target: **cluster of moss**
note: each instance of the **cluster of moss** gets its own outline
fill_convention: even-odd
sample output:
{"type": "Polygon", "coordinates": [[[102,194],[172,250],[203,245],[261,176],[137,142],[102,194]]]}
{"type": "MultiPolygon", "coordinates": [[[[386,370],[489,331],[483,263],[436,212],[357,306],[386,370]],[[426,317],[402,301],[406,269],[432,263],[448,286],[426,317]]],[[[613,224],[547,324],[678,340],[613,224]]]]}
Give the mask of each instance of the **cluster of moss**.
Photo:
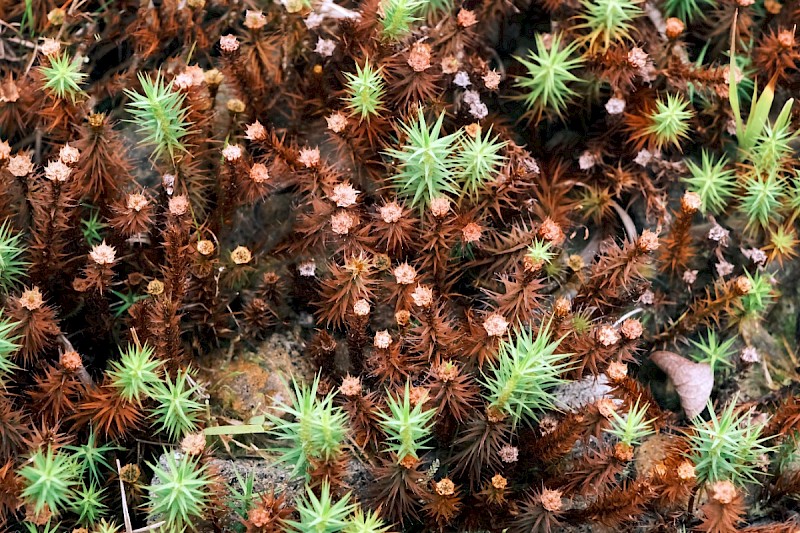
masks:
{"type": "Polygon", "coordinates": [[[800,123],[792,92],[800,80],[800,47],[794,33],[800,11],[772,0],[581,0],[563,3],[546,0],[244,0],[83,1],[28,0],[0,6],[4,40],[0,47],[0,388],[0,529],[105,533],[124,530],[355,533],[398,531],[564,531],[587,526],[727,533],[798,530],[792,502],[800,493],[795,451],[800,422],[795,340],[773,318],[782,294],[793,295],[800,193],[796,144],[800,123]],[[242,414],[217,404],[225,363],[285,330],[300,331],[303,360],[273,403],[242,414]],[[238,474],[236,459],[253,454],[303,486],[297,493],[238,474]],[[233,479],[219,466],[233,460],[233,479]]]}

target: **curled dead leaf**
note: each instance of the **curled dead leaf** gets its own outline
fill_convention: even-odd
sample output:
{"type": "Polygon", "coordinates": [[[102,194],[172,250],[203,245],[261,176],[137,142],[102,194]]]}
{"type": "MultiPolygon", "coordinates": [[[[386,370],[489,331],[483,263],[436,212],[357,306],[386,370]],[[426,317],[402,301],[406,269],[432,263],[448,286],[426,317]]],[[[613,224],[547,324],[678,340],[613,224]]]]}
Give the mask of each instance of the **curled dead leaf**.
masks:
{"type": "Polygon", "coordinates": [[[670,378],[679,396],[682,407],[688,417],[693,418],[700,414],[706,406],[714,384],[714,376],[710,365],[691,361],[673,352],[665,351],[655,351],[650,356],[651,360],[670,378]]]}

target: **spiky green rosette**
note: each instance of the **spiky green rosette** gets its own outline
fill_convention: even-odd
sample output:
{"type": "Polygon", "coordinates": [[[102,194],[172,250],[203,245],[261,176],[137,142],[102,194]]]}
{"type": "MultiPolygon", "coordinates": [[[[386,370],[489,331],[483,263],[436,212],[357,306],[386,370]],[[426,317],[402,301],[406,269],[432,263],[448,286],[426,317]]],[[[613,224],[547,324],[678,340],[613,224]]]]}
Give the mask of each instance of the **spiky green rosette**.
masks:
{"type": "Polygon", "coordinates": [[[562,47],[562,34],[554,34],[548,48],[541,33],[535,36],[536,48],[529,51],[526,58],[515,57],[526,69],[526,74],[515,79],[515,86],[522,90],[521,99],[527,110],[527,115],[537,121],[547,110],[562,118],[567,106],[578,93],[571,86],[581,80],[575,73],[583,65],[583,59],[579,56],[573,56],[579,46],[575,40],[562,47]]]}
{"type": "Polygon", "coordinates": [[[355,506],[349,502],[351,496],[349,492],[337,500],[331,495],[329,482],[324,480],[319,490],[319,497],[310,487],[306,487],[306,493],[299,500],[296,506],[300,521],[287,521],[293,530],[302,533],[334,533],[343,531],[348,525],[347,518],[353,510],[355,506]]]}
{"type": "Polygon", "coordinates": [[[410,123],[399,125],[406,140],[401,148],[387,150],[386,154],[399,162],[399,172],[391,177],[400,195],[411,197],[411,204],[422,208],[435,198],[449,194],[457,195],[458,191],[454,173],[455,162],[451,156],[452,149],[461,135],[460,130],[449,135],[441,135],[445,114],[441,113],[435,123],[429,127],[421,108],[416,119],[410,123]]]}
{"type": "Polygon", "coordinates": [[[318,392],[320,376],[318,375],[310,386],[299,384],[293,381],[294,397],[292,405],[281,403],[280,409],[286,416],[266,415],[273,426],[271,433],[274,438],[286,445],[275,450],[281,454],[279,460],[292,466],[294,473],[309,477],[308,469],[312,461],[319,460],[326,462],[336,459],[340,453],[345,439],[347,424],[347,415],[342,409],[334,405],[334,392],[322,398],[318,398],[318,392]]]}
{"type": "Polygon", "coordinates": [[[18,473],[23,481],[22,499],[33,506],[34,513],[38,514],[47,506],[52,512],[57,512],[66,508],[74,499],[78,480],[76,463],[70,455],[55,451],[51,445],[44,449],[38,448],[18,473]]]}
{"type": "Polygon", "coordinates": [[[680,95],[669,94],[665,99],[661,98],[656,101],[655,109],[649,115],[649,125],[645,128],[645,132],[653,137],[656,149],[661,149],[669,144],[681,149],[680,142],[689,137],[689,122],[693,116],[689,101],[684,100],[680,95]]]}
{"type": "Polygon", "coordinates": [[[165,520],[166,531],[181,532],[202,516],[211,495],[212,481],[208,474],[207,465],[201,465],[198,458],[183,453],[178,458],[172,451],[165,451],[162,464],[149,463],[153,471],[153,482],[146,488],[149,495],[148,506],[150,516],[165,520]]]}
{"type": "Polygon", "coordinates": [[[709,401],[708,408],[710,416],[708,422],[698,417],[693,422],[692,431],[689,435],[690,449],[689,458],[694,462],[698,485],[727,480],[739,485],[749,482],[757,482],[756,477],[760,470],[758,466],[760,458],[773,450],[764,445],[769,438],[760,436],[765,426],[751,420],[747,412],[737,413],[734,399],[718,415],[709,401]]]}
{"type": "Polygon", "coordinates": [[[584,22],[577,25],[575,29],[589,29],[589,34],[585,37],[590,49],[605,52],[614,42],[630,41],[633,28],[633,21],[644,13],[638,0],[581,0],[582,13],[578,18],[584,22]]]}
{"type": "Polygon", "coordinates": [[[182,139],[189,134],[190,123],[187,118],[187,111],[183,106],[185,95],[173,89],[172,83],[166,83],[160,71],[154,79],[147,75],[139,74],[138,78],[143,93],[128,89],[124,91],[130,101],[126,107],[132,118],[129,122],[136,125],[140,134],[144,135],[144,142],[153,146],[153,156],[158,158],[168,154],[170,160],[174,160],[177,153],[185,150],[182,139]]]}
{"type": "Polygon", "coordinates": [[[638,399],[624,416],[615,411],[611,411],[611,425],[606,432],[617,437],[620,443],[630,447],[639,445],[645,437],[654,434],[653,421],[646,418],[649,405],[646,403],[640,405],[638,399]]]}
{"type": "Polygon", "coordinates": [[[73,101],[77,100],[83,93],[80,85],[88,75],[81,72],[81,63],[79,59],[71,57],[65,52],[60,54],[49,56],[47,64],[40,67],[39,70],[44,79],[44,88],[53,96],[60,99],[69,99],[73,101]]]}
{"type": "Polygon", "coordinates": [[[203,405],[195,399],[199,392],[198,384],[189,384],[189,371],[183,370],[177,372],[174,381],[167,375],[163,381],[157,384],[152,395],[157,403],[151,415],[155,420],[161,431],[166,433],[172,441],[179,441],[186,433],[196,430],[200,415],[203,410],[203,405]]]}
{"type": "Polygon", "coordinates": [[[698,194],[701,200],[701,209],[702,213],[717,214],[724,210],[734,193],[736,182],[736,175],[734,169],[726,169],[727,160],[724,156],[715,161],[707,150],[703,149],[699,165],[687,158],[686,164],[691,176],[683,179],[689,190],[698,194]]]}
{"type": "Polygon", "coordinates": [[[418,402],[415,406],[411,407],[410,390],[410,383],[407,382],[401,397],[397,398],[389,394],[387,400],[388,413],[384,412],[380,413],[380,425],[387,437],[388,443],[387,451],[395,453],[400,461],[407,457],[419,458],[418,452],[422,450],[432,434],[432,420],[436,413],[436,409],[424,410],[424,402],[418,402]]]}
{"type": "Polygon", "coordinates": [[[494,179],[505,159],[499,152],[507,145],[507,142],[498,142],[498,137],[491,138],[491,128],[484,136],[479,132],[473,137],[469,135],[464,135],[454,162],[457,168],[458,180],[462,185],[463,194],[475,199],[488,182],[494,179]]]}
{"type": "Polygon", "coordinates": [[[130,402],[141,404],[144,398],[151,396],[161,381],[158,372],[162,362],[154,358],[154,349],[146,344],[139,346],[130,343],[125,350],[120,350],[120,361],[114,361],[110,364],[111,368],[108,372],[112,386],[118,389],[121,397],[130,402]]]}
{"type": "Polygon", "coordinates": [[[348,108],[363,121],[377,115],[385,109],[383,105],[383,98],[385,90],[385,85],[380,69],[375,69],[367,59],[364,64],[363,68],[357,64],[355,73],[343,73],[347,79],[346,91],[347,95],[344,99],[348,108]]]}
{"type": "Polygon", "coordinates": [[[555,398],[551,392],[556,386],[566,381],[561,377],[568,366],[569,354],[556,353],[560,340],[550,340],[549,322],[535,334],[529,329],[524,327],[515,332],[513,340],[504,341],[500,345],[497,361],[493,363],[483,382],[488,391],[486,398],[491,408],[510,417],[515,426],[522,420],[535,421],[540,413],[555,406],[555,398]]]}
{"type": "Polygon", "coordinates": [[[7,293],[20,283],[22,278],[26,276],[30,263],[21,258],[25,252],[25,247],[23,246],[21,234],[15,233],[9,220],[5,220],[0,226],[0,291],[7,293]]]}
{"type": "Polygon", "coordinates": [[[735,336],[723,341],[718,338],[715,331],[711,328],[705,338],[701,336],[698,341],[690,340],[691,344],[695,349],[690,353],[697,362],[709,364],[713,371],[719,371],[721,366],[732,367],[730,359],[734,352],[733,345],[736,340],[735,336]]]}
{"type": "Polygon", "coordinates": [[[391,40],[397,40],[410,33],[412,24],[420,20],[420,15],[427,2],[423,0],[385,0],[381,1],[382,13],[380,17],[381,29],[381,33],[384,38],[391,40]]]}

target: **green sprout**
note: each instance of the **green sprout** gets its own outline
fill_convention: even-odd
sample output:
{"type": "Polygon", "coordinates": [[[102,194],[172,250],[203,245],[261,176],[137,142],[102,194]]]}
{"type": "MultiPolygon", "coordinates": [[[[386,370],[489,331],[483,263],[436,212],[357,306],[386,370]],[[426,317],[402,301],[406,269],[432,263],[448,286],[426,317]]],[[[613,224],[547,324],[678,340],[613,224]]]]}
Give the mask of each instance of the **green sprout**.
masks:
{"type": "Polygon", "coordinates": [[[746,271],[745,274],[749,280],[751,285],[750,291],[741,297],[741,308],[739,311],[739,318],[745,319],[750,318],[757,318],[761,316],[774,299],[772,283],[767,276],[759,272],[757,272],[753,275],[746,271]]]}
{"type": "Polygon", "coordinates": [[[556,253],[551,250],[552,246],[551,242],[542,240],[538,238],[534,238],[533,243],[529,246],[525,257],[530,263],[532,267],[548,264],[556,257],[556,253]]]}
{"type": "Polygon", "coordinates": [[[700,166],[687,158],[686,165],[692,176],[683,180],[688,186],[688,190],[697,193],[701,200],[701,211],[705,214],[716,214],[722,212],[727,205],[728,201],[733,195],[736,182],[735,170],[726,169],[727,159],[722,157],[715,162],[709,153],[704,148],[701,153],[700,166]]]}
{"type": "Polygon", "coordinates": [[[555,354],[561,340],[550,341],[550,323],[542,327],[536,335],[529,328],[520,328],[513,340],[504,341],[500,345],[497,361],[492,364],[489,376],[485,376],[484,385],[488,390],[487,400],[492,408],[511,417],[514,427],[524,418],[536,421],[539,413],[555,407],[555,398],[552,393],[553,388],[566,382],[560,377],[569,367],[569,354],[555,354]]]}
{"type": "Polygon", "coordinates": [[[160,71],[154,80],[147,76],[139,74],[138,78],[142,88],[142,95],[128,88],[124,91],[130,100],[126,107],[133,117],[129,122],[138,125],[138,132],[145,135],[144,142],[154,147],[153,157],[160,157],[167,153],[173,161],[177,152],[186,151],[181,139],[189,134],[189,128],[190,124],[187,119],[187,111],[183,106],[185,96],[179,92],[173,90],[172,83],[166,84],[160,71]]]}
{"type": "MultiPolygon", "coordinates": [[[[758,86],[754,83],[750,111],[745,122],[742,117],[737,72],[742,72],[736,62],[737,58],[742,59],[735,54],[736,39],[731,39],[731,45],[729,57],[729,101],[734,117],[738,145],[740,150],[739,154],[749,154],[764,130],[768,120],[774,99],[776,78],[771,79],[762,93],[758,95],[758,86]]],[[[785,103],[774,123],[776,129],[781,129],[788,121],[794,99],[790,98],[785,103]]]]}
{"type": "Polygon", "coordinates": [[[758,174],[769,175],[778,173],[794,151],[790,143],[797,137],[797,132],[793,131],[788,118],[784,121],[776,121],[773,125],[765,124],[764,129],[756,138],[755,144],[748,156],[758,174]]]}
{"type": "Polygon", "coordinates": [[[165,467],[160,464],[149,464],[154,474],[152,484],[146,487],[149,497],[148,505],[150,516],[158,516],[165,521],[165,531],[180,532],[185,530],[187,524],[191,525],[196,519],[201,517],[209,499],[212,485],[212,481],[207,472],[207,466],[199,464],[199,459],[184,453],[178,458],[171,452],[165,451],[164,457],[165,467]]]}
{"type": "Polygon", "coordinates": [[[705,18],[705,12],[716,8],[716,0],[665,0],[663,7],[666,17],[675,17],[690,24],[696,17],[703,19],[705,18]]]}
{"type": "Polygon", "coordinates": [[[110,292],[120,299],[110,305],[114,313],[114,317],[117,318],[124,314],[137,302],[148,298],[148,294],[138,294],[133,292],[129,287],[125,293],[114,290],[110,292]]]}
{"type": "Polygon", "coordinates": [[[94,528],[92,533],[118,533],[119,528],[114,521],[108,522],[104,517],[99,523],[95,524],[94,528]]]}
{"type": "Polygon", "coordinates": [[[785,190],[786,196],[784,204],[789,212],[789,222],[792,223],[797,219],[800,214],[800,170],[796,169],[795,168],[794,175],[786,180],[787,184],[785,190]]]}
{"type": "Polygon", "coordinates": [[[637,0],[581,0],[581,5],[584,13],[579,18],[585,22],[577,25],[575,29],[589,29],[590,33],[584,38],[593,50],[595,45],[599,40],[602,44],[600,50],[604,52],[615,42],[631,40],[630,32],[633,28],[632,21],[642,15],[643,11],[637,0]]]}
{"type": "Polygon", "coordinates": [[[515,82],[515,86],[525,91],[521,98],[525,105],[530,116],[537,121],[546,110],[554,112],[557,116],[562,117],[567,105],[577,94],[569,85],[581,80],[574,73],[582,64],[584,60],[580,57],[572,57],[578,46],[578,42],[574,41],[565,47],[561,47],[562,35],[558,34],[554,35],[548,49],[541,34],[537,34],[535,38],[536,44],[536,50],[530,50],[526,59],[515,57],[527,69],[527,75],[518,77],[515,82]]]}
{"type": "Polygon", "coordinates": [[[689,434],[690,449],[688,456],[693,461],[699,485],[725,480],[741,485],[747,482],[757,482],[755,476],[759,470],[758,464],[761,457],[774,449],[763,446],[770,437],[760,437],[765,425],[753,423],[749,418],[748,413],[736,414],[734,399],[718,416],[709,400],[708,407],[710,419],[705,421],[698,417],[693,422],[693,431],[689,434]]]}
{"type": "Polygon", "coordinates": [[[479,192],[485,187],[486,183],[493,179],[505,159],[499,152],[507,145],[507,141],[497,142],[498,137],[491,138],[491,128],[483,137],[479,132],[474,138],[468,135],[463,136],[459,151],[454,162],[457,168],[457,180],[462,183],[462,191],[473,199],[477,198],[479,192]]]}
{"type": "Polygon", "coordinates": [[[30,263],[21,258],[25,250],[22,244],[21,238],[21,234],[13,232],[9,220],[5,220],[0,226],[0,291],[6,294],[27,275],[27,269],[30,263]]]}
{"type": "Polygon", "coordinates": [[[434,14],[439,13],[448,13],[453,11],[454,5],[454,0],[427,0],[424,4],[423,9],[426,15],[434,14]]]}
{"type": "Polygon", "coordinates": [[[20,368],[13,362],[13,357],[21,347],[18,343],[20,337],[14,334],[19,322],[14,322],[7,318],[3,318],[2,309],[0,309],[0,386],[5,387],[5,379],[8,374],[20,368]]]}
{"type": "Polygon", "coordinates": [[[427,2],[422,0],[384,0],[381,2],[382,12],[380,19],[382,27],[382,36],[391,40],[398,40],[411,32],[411,25],[420,20],[419,14],[427,2]]]}
{"type": "Polygon", "coordinates": [[[405,143],[400,150],[392,149],[385,151],[386,155],[400,161],[400,171],[391,178],[394,182],[400,194],[412,197],[412,205],[422,207],[434,198],[442,196],[446,193],[457,194],[455,179],[453,174],[454,162],[450,156],[452,148],[461,135],[460,131],[444,136],[440,136],[444,119],[444,111],[430,128],[426,122],[422,109],[420,109],[417,119],[409,124],[401,124],[401,129],[406,137],[405,143]]]}
{"type": "Polygon", "coordinates": [[[129,344],[124,351],[120,350],[120,360],[111,362],[111,370],[108,371],[108,375],[111,379],[111,385],[119,390],[120,396],[127,401],[141,405],[143,399],[151,396],[155,393],[157,386],[162,383],[158,373],[162,361],[154,358],[154,349],[146,344],[141,346],[129,344]]]}
{"type": "Polygon", "coordinates": [[[786,196],[784,183],[777,175],[771,174],[764,177],[750,176],[743,184],[744,190],[738,208],[746,217],[746,229],[761,228],[765,230],[777,216],[777,210],[782,204],[786,196]]]}
{"type": "Polygon", "coordinates": [[[23,522],[28,533],[60,533],[63,531],[60,522],[52,524],[52,519],[47,522],[41,526],[27,521],[23,522]]]}
{"type": "Polygon", "coordinates": [[[775,228],[769,230],[768,245],[765,250],[770,249],[769,261],[776,259],[782,267],[784,258],[793,257],[796,255],[795,249],[799,242],[795,230],[785,225],[780,225],[775,228]]]}
{"type": "Polygon", "coordinates": [[[102,501],[104,490],[96,487],[94,483],[90,483],[88,486],[84,485],[74,491],[75,496],[71,505],[72,512],[78,515],[78,523],[85,526],[95,523],[107,510],[107,506],[102,501]]]}
{"type": "Polygon", "coordinates": [[[293,380],[294,398],[292,405],[282,404],[280,410],[291,417],[291,420],[270,414],[266,415],[274,426],[271,431],[272,436],[287,446],[276,450],[281,453],[279,460],[293,466],[294,474],[301,474],[309,478],[308,468],[312,460],[332,461],[340,454],[347,430],[347,415],[343,410],[333,404],[334,396],[333,392],[322,399],[317,398],[320,376],[318,375],[310,386],[300,386],[293,380]]]}
{"type": "Polygon", "coordinates": [[[62,100],[68,98],[75,102],[83,92],[80,87],[80,83],[85,79],[87,75],[81,72],[81,63],[78,57],[72,58],[66,53],[50,56],[48,65],[39,67],[39,70],[44,79],[44,88],[48,90],[52,96],[62,100]]]}
{"type": "Polygon", "coordinates": [[[680,141],[689,137],[689,122],[693,116],[693,111],[689,108],[690,104],[679,95],[668,94],[666,99],[657,99],[655,108],[649,115],[649,125],[644,129],[644,133],[653,136],[656,148],[660,150],[665,146],[671,144],[680,149],[680,141]]]}
{"type": "Polygon", "coordinates": [[[344,99],[347,103],[347,107],[355,114],[359,116],[361,121],[368,120],[385,109],[383,105],[383,98],[385,91],[385,85],[380,68],[374,69],[367,60],[362,68],[356,63],[356,73],[343,73],[347,79],[346,91],[347,95],[344,99]]]}
{"type": "MultiPolygon", "coordinates": [[[[243,479],[238,470],[234,469],[236,480],[238,487],[231,484],[227,484],[227,492],[230,496],[226,506],[231,510],[242,520],[247,518],[249,512],[253,505],[254,499],[256,495],[255,486],[255,472],[249,471],[246,477],[243,479]]],[[[245,531],[244,524],[234,524],[237,531],[245,531]]]]}
{"type": "Polygon", "coordinates": [[[52,512],[57,512],[66,508],[73,500],[75,496],[75,487],[77,483],[77,467],[72,456],[55,452],[49,445],[46,450],[36,449],[19,473],[24,483],[24,488],[21,494],[23,499],[33,505],[34,513],[38,514],[47,506],[52,512]]]}
{"type": "Polygon", "coordinates": [[[197,384],[188,385],[189,371],[178,371],[173,382],[167,374],[163,382],[159,382],[155,387],[152,396],[158,404],[153,411],[151,417],[155,418],[160,426],[160,431],[165,431],[171,440],[176,441],[180,439],[187,433],[196,430],[200,415],[203,410],[202,404],[192,398],[200,392],[197,384]]]}
{"type": "Polygon", "coordinates": [[[326,480],[322,482],[318,497],[313,489],[307,485],[305,494],[295,506],[300,519],[299,521],[286,521],[294,530],[300,533],[334,533],[341,532],[347,525],[347,517],[353,510],[355,506],[349,502],[351,496],[349,492],[336,502],[331,495],[329,482],[326,480]]]}
{"type": "Polygon", "coordinates": [[[699,363],[705,363],[709,365],[713,371],[717,371],[720,364],[729,367],[733,366],[729,358],[734,354],[733,344],[736,342],[736,336],[722,342],[717,337],[716,333],[713,329],[709,330],[706,338],[700,337],[699,341],[689,341],[698,350],[691,353],[692,358],[699,363]]]}
{"type": "Polygon", "coordinates": [[[391,528],[385,525],[384,521],[377,512],[373,511],[364,513],[359,506],[347,520],[346,524],[342,530],[342,533],[387,533],[391,528]]]}
{"type": "Polygon", "coordinates": [[[399,399],[390,394],[387,398],[388,413],[380,412],[380,425],[386,436],[389,444],[386,450],[395,453],[400,461],[409,456],[418,460],[418,452],[424,448],[432,433],[432,420],[436,413],[436,409],[423,410],[424,402],[420,401],[412,409],[410,395],[410,383],[406,382],[403,394],[399,399]]]}
{"type": "Polygon", "coordinates": [[[101,474],[101,467],[109,471],[114,470],[110,464],[105,458],[104,454],[121,449],[117,446],[107,445],[96,446],[96,435],[94,429],[91,429],[87,438],[86,443],[78,446],[65,446],[65,448],[73,453],[73,457],[76,459],[78,468],[78,475],[82,476],[85,472],[89,472],[89,479],[94,483],[101,484],[105,481],[107,476],[101,474]]]}
{"type": "Polygon", "coordinates": [[[615,411],[611,412],[612,417],[610,427],[604,431],[618,438],[619,442],[623,443],[629,447],[638,446],[642,442],[644,438],[655,433],[653,426],[653,419],[649,420],[645,419],[650,404],[646,403],[640,406],[638,399],[625,416],[620,415],[615,411]]]}
{"type": "Polygon", "coordinates": [[[100,243],[104,240],[103,231],[109,225],[102,221],[100,210],[96,208],[90,208],[89,217],[81,220],[82,231],[84,239],[89,246],[93,246],[100,243]]]}

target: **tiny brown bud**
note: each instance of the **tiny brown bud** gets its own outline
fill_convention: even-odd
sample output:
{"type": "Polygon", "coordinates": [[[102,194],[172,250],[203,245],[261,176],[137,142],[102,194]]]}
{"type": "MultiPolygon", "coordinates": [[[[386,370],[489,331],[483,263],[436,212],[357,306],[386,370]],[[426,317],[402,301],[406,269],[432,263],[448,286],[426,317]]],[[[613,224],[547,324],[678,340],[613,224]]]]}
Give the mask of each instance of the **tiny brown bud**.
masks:
{"type": "Polygon", "coordinates": [[[547,217],[540,226],[537,231],[538,236],[543,239],[551,242],[556,245],[561,244],[565,237],[564,233],[559,224],[552,220],[551,218],[547,217]]]}
{"type": "Polygon", "coordinates": [[[626,364],[614,361],[609,364],[609,365],[605,373],[608,378],[613,382],[617,382],[623,380],[627,375],[627,366],[626,364]]]}
{"type": "Polygon", "coordinates": [[[685,27],[684,23],[679,18],[671,17],[666,20],[665,27],[665,32],[668,38],[675,39],[681,35],[684,31],[685,27]]]}
{"type": "Polygon", "coordinates": [[[563,297],[559,297],[555,302],[553,307],[555,315],[560,318],[564,318],[570,313],[571,309],[571,303],[569,299],[563,297]]]}
{"type": "Polygon", "coordinates": [[[246,108],[245,103],[241,100],[237,98],[232,98],[227,101],[226,104],[227,109],[232,113],[240,114],[244,112],[246,108]]]}
{"type": "Polygon", "coordinates": [[[406,310],[401,310],[395,313],[395,319],[398,325],[402,327],[408,325],[410,321],[410,312],[406,310]]]}
{"type": "Polygon", "coordinates": [[[561,491],[543,488],[540,496],[540,500],[543,508],[547,511],[555,513],[561,511],[563,506],[562,499],[562,495],[561,491]]]}
{"type": "Polygon", "coordinates": [[[443,496],[452,496],[455,492],[455,486],[453,482],[448,478],[444,478],[435,484],[435,490],[438,495],[443,496]]]}
{"type": "Polygon", "coordinates": [[[740,295],[745,295],[749,293],[752,289],[752,283],[748,277],[744,276],[740,276],[735,280],[734,285],[734,290],[740,295]]]}
{"type": "Polygon", "coordinates": [[[637,242],[637,247],[641,252],[648,253],[657,250],[659,246],[659,242],[658,237],[655,232],[648,230],[644,230],[639,238],[637,242]]]}
{"type": "Polygon", "coordinates": [[[159,280],[155,279],[148,283],[146,290],[147,293],[154,296],[159,295],[163,293],[165,288],[164,283],[159,280]]]}
{"type": "Polygon", "coordinates": [[[62,368],[70,372],[74,372],[78,370],[83,367],[81,356],[74,350],[70,350],[63,353],[60,358],[60,364],[62,368]]]}
{"type": "Polygon", "coordinates": [[[567,261],[567,265],[572,271],[577,272],[581,270],[585,267],[585,262],[582,256],[578,254],[573,254],[568,257],[567,261]]]}
{"type": "Polygon", "coordinates": [[[249,249],[243,246],[237,246],[231,253],[231,259],[235,264],[240,265],[249,263],[252,259],[252,255],[249,249]]]}
{"type": "Polygon", "coordinates": [[[784,30],[779,31],[777,36],[777,40],[782,47],[788,49],[793,47],[795,43],[795,38],[793,30],[784,30]]]}
{"type": "Polygon", "coordinates": [[[618,442],[614,448],[614,457],[620,461],[631,461],[633,458],[633,447],[627,444],[622,442],[618,442]]]}
{"type": "Polygon", "coordinates": [[[398,464],[403,467],[407,469],[413,469],[416,465],[418,463],[418,459],[412,455],[408,454],[401,458],[398,464]]]}
{"type": "Polygon", "coordinates": [[[702,202],[700,197],[696,192],[686,191],[681,199],[681,207],[683,211],[687,214],[692,214],[696,212],[701,208],[702,202]]]}
{"type": "Polygon", "coordinates": [[[54,8],[48,13],[47,18],[49,23],[54,26],[60,26],[65,23],[66,17],[66,10],[59,8],[54,8]]]}
{"type": "Polygon", "coordinates": [[[491,483],[494,488],[498,490],[502,490],[506,488],[507,484],[507,479],[500,474],[495,474],[491,479],[491,483]]]}
{"type": "Polygon", "coordinates": [[[726,505],[734,501],[737,495],[737,489],[730,480],[723,480],[711,484],[708,490],[710,498],[721,504],[726,505]]]}
{"type": "Polygon", "coordinates": [[[629,340],[633,340],[637,339],[641,336],[643,332],[643,328],[641,322],[636,319],[626,319],[621,326],[620,330],[622,334],[625,338],[629,340]]]}

